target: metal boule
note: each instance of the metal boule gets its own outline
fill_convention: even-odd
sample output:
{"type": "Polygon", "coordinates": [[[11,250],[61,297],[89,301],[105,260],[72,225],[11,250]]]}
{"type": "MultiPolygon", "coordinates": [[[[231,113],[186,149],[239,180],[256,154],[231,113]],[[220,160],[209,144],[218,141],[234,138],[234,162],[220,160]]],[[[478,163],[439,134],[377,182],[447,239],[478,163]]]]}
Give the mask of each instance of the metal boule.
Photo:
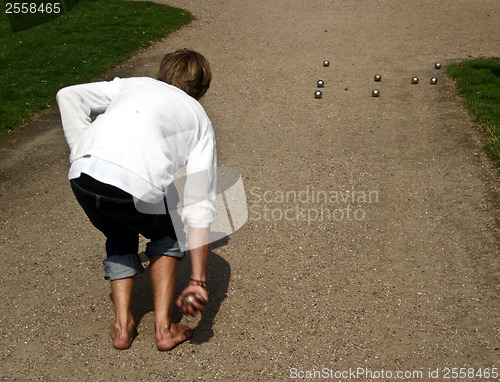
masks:
{"type": "Polygon", "coordinates": [[[193,305],[194,302],[199,302],[199,301],[194,293],[188,293],[183,297],[182,302],[182,304],[185,306],[189,306],[193,305]]]}

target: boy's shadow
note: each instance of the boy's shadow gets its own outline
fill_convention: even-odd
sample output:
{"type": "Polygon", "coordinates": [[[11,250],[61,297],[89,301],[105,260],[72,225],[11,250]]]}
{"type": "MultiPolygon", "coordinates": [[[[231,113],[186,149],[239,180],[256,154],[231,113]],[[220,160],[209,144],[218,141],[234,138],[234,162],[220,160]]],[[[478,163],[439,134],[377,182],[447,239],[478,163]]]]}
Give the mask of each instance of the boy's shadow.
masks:
{"type": "MultiPolygon", "coordinates": [[[[230,239],[226,236],[210,245],[210,252],[207,267],[207,274],[209,302],[201,313],[201,318],[196,327],[193,336],[190,341],[191,343],[200,344],[204,342],[208,342],[213,335],[213,323],[222,303],[227,296],[228,287],[230,276],[230,264],[220,256],[214,252],[214,250],[227,244],[230,239]]],[[[148,268],[145,272],[136,277],[132,301],[132,313],[135,321],[138,325],[146,313],[154,311],[150,278],[148,268]]],[[[182,312],[175,303],[175,299],[188,284],[190,277],[191,269],[189,254],[179,261],[177,272],[176,287],[174,297],[174,303],[172,309],[172,321],[176,323],[180,322],[182,318],[182,312]]],[[[141,254],[141,258],[147,260],[147,257],[141,254]]]]}

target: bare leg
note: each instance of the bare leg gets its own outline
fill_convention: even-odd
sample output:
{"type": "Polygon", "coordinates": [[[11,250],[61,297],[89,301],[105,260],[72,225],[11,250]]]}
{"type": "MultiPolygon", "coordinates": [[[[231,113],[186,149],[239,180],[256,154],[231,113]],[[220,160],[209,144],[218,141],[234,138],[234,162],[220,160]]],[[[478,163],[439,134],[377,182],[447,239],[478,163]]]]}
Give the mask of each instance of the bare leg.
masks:
{"type": "Polygon", "coordinates": [[[113,346],[118,349],[126,349],[131,346],[134,336],[136,325],[131,313],[131,300],[134,281],[134,277],[127,278],[111,281],[111,286],[116,318],[115,324],[110,333],[110,335],[113,340],[113,346]]]}
{"type": "Polygon", "coordinates": [[[161,255],[151,256],[150,271],[150,276],[152,285],[155,313],[155,320],[156,342],[159,350],[169,350],[188,339],[192,336],[193,332],[188,326],[181,324],[175,324],[171,322],[171,310],[174,299],[175,283],[178,259],[172,257],[161,255]]]}

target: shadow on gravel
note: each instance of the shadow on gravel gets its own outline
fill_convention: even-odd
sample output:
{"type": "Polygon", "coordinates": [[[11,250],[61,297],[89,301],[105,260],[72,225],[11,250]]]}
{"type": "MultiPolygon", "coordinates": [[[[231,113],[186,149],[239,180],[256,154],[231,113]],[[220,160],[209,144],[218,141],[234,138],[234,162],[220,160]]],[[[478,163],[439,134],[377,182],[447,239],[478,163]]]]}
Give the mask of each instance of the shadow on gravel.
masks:
{"type": "MultiPolygon", "coordinates": [[[[198,324],[195,328],[194,335],[189,342],[196,344],[208,342],[213,335],[213,323],[222,303],[227,296],[227,292],[230,278],[230,267],[229,263],[216,253],[214,250],[227,244],[230,238],[226,237],[211,244],[211,249],[207,269],[208,290],[210,302],[201,313],[201,318],[198,324]]],[[[148,268],[145,272],[136,277],[134,289],[134,294],[132,298],[132,313],[137,324],[139,324],[143,317],[148,313],[154,311],[150,278],[148,268]]],[[[175,299],[189,282],[191,268],[189,255],[179,261],[177,273],[175,299]]],[[[181,321],[182,317],[182,313],[178,307],[174,304],[172,314],[172,321],[176,323],[181,321]]]]}

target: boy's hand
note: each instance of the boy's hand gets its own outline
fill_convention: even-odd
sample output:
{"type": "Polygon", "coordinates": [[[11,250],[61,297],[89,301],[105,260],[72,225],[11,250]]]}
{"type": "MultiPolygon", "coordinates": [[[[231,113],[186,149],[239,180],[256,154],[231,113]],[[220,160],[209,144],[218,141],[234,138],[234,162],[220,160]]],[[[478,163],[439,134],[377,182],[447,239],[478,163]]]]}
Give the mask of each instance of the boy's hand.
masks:
{"type": "Polygon", "coordinates": [[[208,294],[205,288],[198,285],[188,285],[182,292],[179,296],[176,301],[177,306],[181,309],[184,315],[189,315],[193,317],[197,314],[198,311],[203,311],[205,306],[208,302],[208,294]],[[184,305],[182,301],[185,295],[191,293],[192,293],[196,296],[196,300],[191,303],[193,304],[184,305]]]}

